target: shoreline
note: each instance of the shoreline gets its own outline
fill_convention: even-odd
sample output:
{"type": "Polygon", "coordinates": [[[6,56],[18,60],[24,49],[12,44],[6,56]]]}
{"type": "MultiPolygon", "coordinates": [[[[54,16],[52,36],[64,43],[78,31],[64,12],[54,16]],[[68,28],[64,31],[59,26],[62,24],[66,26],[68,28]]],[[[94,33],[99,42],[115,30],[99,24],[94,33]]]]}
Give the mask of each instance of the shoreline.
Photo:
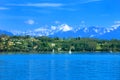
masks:
{"type": "MultiPolygon", "coordinates": [[[[69,51],[56,52],[52,53],[54,52],[45,51],[47,52],[0,52],[0,56],[2,54],[69,54],[69,51]]],[[[106,51],[83,51],[85,52],[81,51],[75,51],[70,54],[120,54],[120,52],[114,51],[116,52],[112,51],[114,52],[106,51]]]]}

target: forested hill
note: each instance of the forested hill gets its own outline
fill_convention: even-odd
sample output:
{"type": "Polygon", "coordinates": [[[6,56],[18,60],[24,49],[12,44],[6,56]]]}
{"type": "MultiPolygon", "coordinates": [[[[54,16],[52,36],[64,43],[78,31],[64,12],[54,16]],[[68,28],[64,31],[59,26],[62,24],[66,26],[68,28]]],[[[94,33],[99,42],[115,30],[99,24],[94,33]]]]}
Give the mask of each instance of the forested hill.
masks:
{"type": "Polygon", "coordinates": [[[41,37],[37,37],[23,36],[14,36],[0,35],[0,52],[28,52],[32,53],[30,52],[39,53],[48,52],[52,52],[53,48],[56,53],[59,52],[65,52],[71,50],[73,52],[87,52],[102,51],[106,51],[110,52],[108,51],[119,52],[120,50],[120,40],[114,40],[116,39],[108,40],[102,40],[90,38],[79,38],[81,37],[75,38],[64,39],[56,37],[57,38],[44,37],[46,36],[41,37]]]}

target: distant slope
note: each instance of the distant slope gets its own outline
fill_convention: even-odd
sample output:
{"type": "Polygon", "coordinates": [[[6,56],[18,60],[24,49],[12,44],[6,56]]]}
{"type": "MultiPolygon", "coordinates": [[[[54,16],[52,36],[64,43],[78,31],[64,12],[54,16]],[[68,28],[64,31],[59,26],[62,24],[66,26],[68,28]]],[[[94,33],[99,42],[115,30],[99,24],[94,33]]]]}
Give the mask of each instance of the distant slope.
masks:
{"type": "MultiPolygon", "coordinates": [[[[38,36],[43,36],[56,37],[63,38],[67,38],[82,37],[80,38],[84,37],[91,38],[108,39],[120,39],[120,26],[108,27],[98,27],[94,26],[81,28],[80,27],[76,28],[70,26],[66,24],[62,24],[62,25],[55,26],[51,26],[46,28],[47,27],[42,27],[34,30],[22,32],[13,33],[15,32],[12,33],[15,35],[23,35],[38,36]]],[[[3,31],[1,32],[7,34],[12,35],[10,32],[3,31]]]]}
{"type": "Polygon", "coordinates": [[[11,36],[14,34],[12,33],[4,30],[0,30],[0,35],[3,34],[5,34],[11,36]]]}
{"type": "Polygon", "coordinates": [[[120,39],[120,27],[119,27],[115,29],[112,29],[106,33],[100,36],[99,37],[99,38],[104,39],[120,39]]]}

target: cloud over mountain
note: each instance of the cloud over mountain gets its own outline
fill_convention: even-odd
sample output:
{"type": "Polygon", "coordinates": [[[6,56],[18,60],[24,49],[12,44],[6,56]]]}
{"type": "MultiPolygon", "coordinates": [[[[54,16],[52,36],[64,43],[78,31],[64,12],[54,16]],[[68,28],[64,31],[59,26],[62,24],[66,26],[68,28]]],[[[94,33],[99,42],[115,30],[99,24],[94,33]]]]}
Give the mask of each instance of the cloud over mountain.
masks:
{"type": "Polygon", "coordinates": [[[31,19],[28,19],[30,20],[25,21],[25,23],[31,25],[35,24],[35,21],[31,19]]]}

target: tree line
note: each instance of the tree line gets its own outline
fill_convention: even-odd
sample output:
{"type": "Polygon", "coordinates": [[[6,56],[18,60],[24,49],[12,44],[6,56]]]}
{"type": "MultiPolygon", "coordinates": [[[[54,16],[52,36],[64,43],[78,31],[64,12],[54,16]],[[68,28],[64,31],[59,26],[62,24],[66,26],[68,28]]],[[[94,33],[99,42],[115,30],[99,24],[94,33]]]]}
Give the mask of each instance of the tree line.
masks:
{"type": "Polygon", "coordinates": [[[113,51],[111,52],[120,52],[120,40],[113,39],[111,40],[105,40],[90,38],[79,38],[81,37],[73,38],[61,38],[55,37],[53,38],[44,36],[38,37],[33,37],[28,35],[26,36],[12,36],[4,35],[0,35],[0,52],[23,52],[28,53],[26,52],[31,53],[37,53],[52,52],[53,50],[57,53],[58,52],[68,52],[70,50],[73,52],[94,52],[98,51],[102,52],[104,51],[109,52],[113,51]]]}

